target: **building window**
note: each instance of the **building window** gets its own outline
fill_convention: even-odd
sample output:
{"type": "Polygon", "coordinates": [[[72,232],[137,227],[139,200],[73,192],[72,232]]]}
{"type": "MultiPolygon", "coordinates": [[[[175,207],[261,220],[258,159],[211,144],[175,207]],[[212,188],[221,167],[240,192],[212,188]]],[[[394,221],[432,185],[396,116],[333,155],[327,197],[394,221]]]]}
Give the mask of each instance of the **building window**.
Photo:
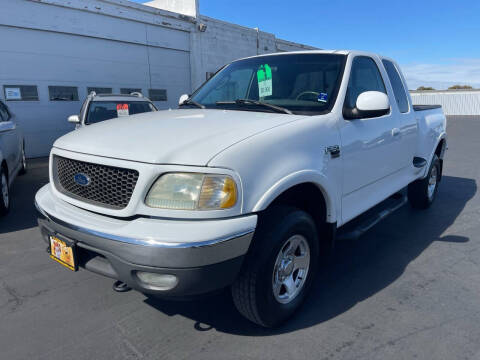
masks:
{"type": "Polygon", "coordinates": [[[33,85],[4,85],[4,93],[6,101],[39,101],[38,95],[37,86],[33,85]]]}
{"type": "Polygon", "coordinates": [[[87,87],[87,94],[91,94],[89,93],[94,92],[97,94],[112,94],[112,88],[102,87],[87,87]]]}
{"type": "Polygon", "coordinates": [[[163,89],[149,89],[149,97],[151,101],[167,101],[167,90],[163,89]]]}
{"type": "Polygon", "coordinates": [[[76,87],[64,86],[48,86],[49,91],[49,95],[50,101],[77,101],[79,100],[78,93],[78,88],[76,87]]]}
{"type": "Polygon", "coordinates": [[[142,89],[136,88],[121,88],[120,93],[126,95],[128,95],[135,92],[140,93],[142,93],[142,89]]]}

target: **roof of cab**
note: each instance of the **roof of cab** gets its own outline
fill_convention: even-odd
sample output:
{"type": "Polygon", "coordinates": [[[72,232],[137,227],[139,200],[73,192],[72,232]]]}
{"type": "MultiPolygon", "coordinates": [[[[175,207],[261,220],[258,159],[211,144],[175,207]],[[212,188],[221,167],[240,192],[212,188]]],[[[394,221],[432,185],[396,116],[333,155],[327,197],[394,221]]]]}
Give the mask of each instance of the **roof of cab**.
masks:
{"type": "Polygon", "coordinates": [[[241,60],[259,57],[272,56],[285,56],[303,54],[328,54],[351,55],[361,55],[375,57],[384,58],[380,55],[375,53],[357,50],[349,50],[346,49],[342,50],[306,50],[287,52],[281,52],[265,54],[258,55],[242,58],[235,61],[241,60]]]}

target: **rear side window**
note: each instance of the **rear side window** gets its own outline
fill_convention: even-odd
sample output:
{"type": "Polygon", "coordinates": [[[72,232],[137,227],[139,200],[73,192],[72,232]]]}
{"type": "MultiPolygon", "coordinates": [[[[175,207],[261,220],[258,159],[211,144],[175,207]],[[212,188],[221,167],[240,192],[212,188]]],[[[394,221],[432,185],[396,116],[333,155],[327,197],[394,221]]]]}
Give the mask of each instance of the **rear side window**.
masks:
{"type": "Polygon", "coordinates": [[[392,86],[397,104],[401,113],[405,113],[409,111],[409,106],[407,97],[406,92],[399,74],[394,64],[390,61],[386,60],[382,60],[386,70],[392,86]]]}
{"type": "Polygon", "coordinates": [[[355,108],[357,99],[360,94],[367,91],[378,91],[386,94],[385,86],[379,70],[375,62],[372,58],[364,56],[358,56],[353,61],[351,73],[347,90],[347,94],[345,104],[345,106],[351,109],[355,108]]]}

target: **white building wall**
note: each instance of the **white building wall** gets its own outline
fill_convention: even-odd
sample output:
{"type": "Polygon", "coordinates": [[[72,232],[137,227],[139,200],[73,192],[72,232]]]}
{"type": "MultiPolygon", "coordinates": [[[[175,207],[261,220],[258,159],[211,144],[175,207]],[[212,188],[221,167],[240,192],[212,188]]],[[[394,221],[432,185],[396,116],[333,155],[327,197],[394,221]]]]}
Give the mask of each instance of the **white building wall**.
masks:
{"type": "MultiPolygon", "coordinates": [[[[28,158],[47,155],[55,139],[74,128],[66,119],[70,114],[77,114],[87,93],[87,87],[109,87],[117,94],[121,88],[141,88],[143,93],[148,95],[148,89],[166,89],[168,101],[155,103],[161,109],[178,107],[178,99],[181,94],[190,93],[205,81],[207,72],[213,72],[232,60],[261,53],[305,49],[305,46],[276,39],[274,35],[202,16],[196,18],[123,0],[2,0],[0,15],[0,98],[5,101],[3,85],[37,85],[39,101],[6,101],[26,134],[26,150],[28,158]],[[74,86],[78,88],[79,101],[49,101],[48,86],[74,86]],[[200,23],[206,25],[206,31],[200,31],[200,23]]],[[[187,0],[192,3],[198,8],[198,4],[192,0],[187,0]]]]}
{"type": "Polygon", "coordinates": [[[415,92],[411,92],[412,102],[416,105],[442,105],[443,110],[446,115],[480,115],[480,90],[476,91],[435,91],[415,92]]]}
{"type": "Polygon", "coordinates": [[[179,96],[190,90],[190,32],[194,27],[193,22],[175,18],[175,15],[131,3],[134,7],[122,7],[122,1],[116,7],[109,1],[45,0],[41,3],[27,0],[10,0],[3,4],[0,13],[0,98],[4,98],[3,85],[37,85],[39,101],[6,101],[25,133],[27,157],[46,156],[56,138],[72,130],[73,126],[66,121],[68,115],[77,114],[87,94],[87,87],[108,87],[118,94],[121,88],[139,88],[148,96],[148,89],[167,89],[168,101],[154,103],[161,109],[177,106],[179,96]],[[79,101],[49,101],[48,86],[74,86],[78,88],[79,101]]]}

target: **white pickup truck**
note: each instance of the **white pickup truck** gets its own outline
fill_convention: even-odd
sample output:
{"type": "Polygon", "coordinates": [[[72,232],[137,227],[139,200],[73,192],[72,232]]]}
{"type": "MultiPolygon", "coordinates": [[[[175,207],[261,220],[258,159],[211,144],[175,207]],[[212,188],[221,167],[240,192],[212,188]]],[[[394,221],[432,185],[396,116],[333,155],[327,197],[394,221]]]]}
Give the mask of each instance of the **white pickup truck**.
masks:
{"type": "Polygon", "coordinates": [[[359,235],[406,201],[406,193],[413,208],[427,208],[434,200],[442,172],[442,161],[446,145],[446,119],[439,106],[413,106],[403,77],[395,61],[371,53],[352,51],[309,51],[258,56],[235,61],[222,69],[191,96],[182,96],[179,109],[142,114],[88,126],[66,135],[55,142],[50,157],[50,183],[36,193],[39,224],[51,258],[75,271],[80,267],[117,280],[116,290],[131,288],[170,299],[188,297],[230,287],[234,302],[240,312],[253,322],[268,327],[276,326],[293,314],[303,301],[314,280],[320,256],[329,252],[336,238],[359,235]]]}

